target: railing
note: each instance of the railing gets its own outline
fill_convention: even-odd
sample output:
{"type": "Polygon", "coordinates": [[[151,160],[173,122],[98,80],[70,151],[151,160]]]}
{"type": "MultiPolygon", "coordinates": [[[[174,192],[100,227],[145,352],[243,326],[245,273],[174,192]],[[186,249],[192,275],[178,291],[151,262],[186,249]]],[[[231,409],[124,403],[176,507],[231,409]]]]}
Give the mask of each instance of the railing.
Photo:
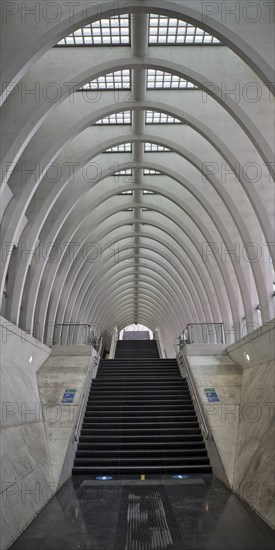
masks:
{"type": "Polygon", "coordinates": [[[206,439],[210,438],[209,437],[209,430],[208,426],[203,409],[203,406],[198,392],[196,386],[189,364],[186,358],[181,351],[177,356],[177,361],[179,365],[181,371],[184,370],[184,373],[187,380],[192,399],[195,404],[196,411],[199,417],[202,431],[206,439]]]}
{"type": "Polygon", "coordinates": [[[188,344],[225,344],[225,338],[224,323],[193,323],[187,325],[180,336],[176,340],[175,344],[177,348],[177,352],[181,350],[188,344]]]}
{"type": "Polygon", "coordinates": [[[80,405],[79,405],[75,427],[74,437],[75,441],[78,441],[80,429],[85,409],[87,404],[90,387],[92,380],[95,376],[97,367],[100,360],[101,351],[102,351],[103,338],[101,338],[97,351],[93,346],[91,354],[91,359],[89,367],[86,376],[83,388],[80,405]]]}
{"type": "Polygon", "coordinates": [[[100,342],[100,338],[101,332],[99,328],[96,324],[92,323],[87,324],[77,323],[66,323],[58,324],[59,323],[52,325],[51,330],[52,334],[51,339],[53,345],[92,345],[96,349],[98,349],[100,342]]]}

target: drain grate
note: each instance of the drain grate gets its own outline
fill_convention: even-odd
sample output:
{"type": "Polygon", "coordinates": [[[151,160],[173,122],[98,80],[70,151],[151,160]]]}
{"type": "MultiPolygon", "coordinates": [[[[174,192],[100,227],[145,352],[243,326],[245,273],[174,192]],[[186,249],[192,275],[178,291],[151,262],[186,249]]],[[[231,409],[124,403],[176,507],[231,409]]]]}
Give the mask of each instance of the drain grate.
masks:
{"type": "Polygon", "coordinates": [[[116,536],[115,550],[184,550],[185,546],[165,490],[163,486],[125,486],[123,490],[116,536]]]}

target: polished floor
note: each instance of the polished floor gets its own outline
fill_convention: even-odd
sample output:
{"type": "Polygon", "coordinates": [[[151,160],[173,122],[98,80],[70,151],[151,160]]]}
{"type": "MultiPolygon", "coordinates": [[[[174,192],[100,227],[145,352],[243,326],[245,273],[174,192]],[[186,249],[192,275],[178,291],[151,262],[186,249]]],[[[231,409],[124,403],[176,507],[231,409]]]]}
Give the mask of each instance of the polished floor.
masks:
{"type": "Polygon", "coordinates": [[[99,481],[90,476],[76,476],[65,485],[12,546],[11,550],[186,550],[274,550],[274,533],[247,505],[242,502],[210,474],[196,475],[174,480],[168,476],[151,476],[142,481],[138,476],[122,477],[111,480],[99,481]]]}

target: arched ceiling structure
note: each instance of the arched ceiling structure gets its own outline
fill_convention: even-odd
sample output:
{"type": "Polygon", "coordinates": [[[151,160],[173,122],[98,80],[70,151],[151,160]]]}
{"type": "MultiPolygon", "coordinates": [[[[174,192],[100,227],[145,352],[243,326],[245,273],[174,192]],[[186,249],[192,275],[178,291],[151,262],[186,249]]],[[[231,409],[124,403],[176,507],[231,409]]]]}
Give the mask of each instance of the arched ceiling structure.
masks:
{"type": "Polygon", "coordinates": [[[72,3],[38,1],[30,14],[23,5],[17,10],[4,1],[2,19],[7,51],[3,74],[1,118],[5,134],[1,157],[2,251],[1,278],[2,316],[49,343],[55,323],[94,323],[100,331],[137,322],[154,329],[159,326],[167,348],[187,323],[224,322],[229,342],[234,328],[246,325],[249,331],[274,317],[274,104],[272,71],[274,67],[274,26],[272,3],[260,3],[236,8],[237,2],[221,3],[149,0],[88,3],[83,1],[72,3]]]}

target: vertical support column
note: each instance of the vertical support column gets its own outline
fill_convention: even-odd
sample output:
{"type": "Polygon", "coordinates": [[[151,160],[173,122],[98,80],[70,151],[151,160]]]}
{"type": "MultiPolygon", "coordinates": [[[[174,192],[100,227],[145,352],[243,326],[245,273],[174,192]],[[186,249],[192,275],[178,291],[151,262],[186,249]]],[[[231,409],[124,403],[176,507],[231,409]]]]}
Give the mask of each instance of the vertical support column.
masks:
{"type": "MultiPolygon", "coordinates": [[[[138,164],[142,163],[144,152],[144,143],[142,141],[133,143],[134,176],[135,188],[133,193],[134,211],[134,223],[133,227],[134,231],[135,255],[134,274],[134,306],[135,322],[139,323],[138,314],[139,275],[140,239],[142,227],[140,221],[141,215],[142,193],[143,176],[142,169],[138,164]]],[[[139,58],[146,56],[148,48],[148,40],[149,18],[147,14],[142,13],[133,15],[131,20],[132,50],[133,55],[139,58]]],[[[138,102],[144,100],[146,94],[147,70],[140,67],[132,70],[132,82],[134,99],[138,102]]],[[[133,132],[138,135],[143,135],[145,131],[145,110],[137,108],[133,111],[132,118],[132,124],[133,132]]],[[[142,59],[140,61],[142,65],[142,59]]]]}

